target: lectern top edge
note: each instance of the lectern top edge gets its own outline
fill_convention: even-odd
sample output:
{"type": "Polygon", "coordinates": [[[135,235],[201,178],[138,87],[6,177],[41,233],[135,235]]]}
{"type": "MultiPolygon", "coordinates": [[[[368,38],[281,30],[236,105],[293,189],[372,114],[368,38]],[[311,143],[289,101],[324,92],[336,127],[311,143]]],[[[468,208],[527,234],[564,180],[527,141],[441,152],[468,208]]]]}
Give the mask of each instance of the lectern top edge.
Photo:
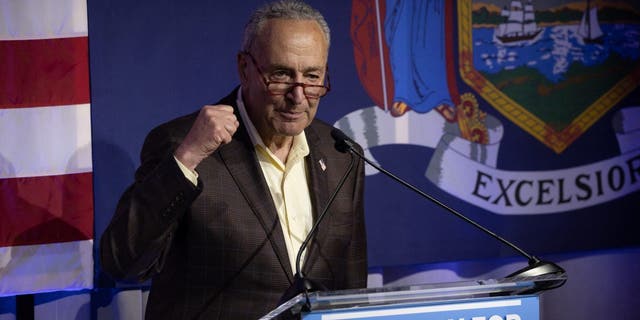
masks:
{"type": "Polygon", "coordinates": [[[264,320],[275,319],[284,313],[300,313],[303,306],[308,306],[311,311],[371,306],[402,305],[417,303],[435,303],[449,301],[461,301],[470,299],[505,296],[528,295],[537,293],[541,291],[556,288],[563,284],[567,279],[566,274],[555,274],[542,276],[479,280],[426,284],[332,291],[323,291],[299,294],[259,319],[264,320]]]}

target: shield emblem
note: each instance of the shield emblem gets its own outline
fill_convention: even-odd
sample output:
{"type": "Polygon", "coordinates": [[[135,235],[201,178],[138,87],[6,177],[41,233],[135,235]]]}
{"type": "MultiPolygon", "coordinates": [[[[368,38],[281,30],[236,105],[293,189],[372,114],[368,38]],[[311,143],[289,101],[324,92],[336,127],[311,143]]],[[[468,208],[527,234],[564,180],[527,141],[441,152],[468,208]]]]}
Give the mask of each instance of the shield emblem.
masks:
{"type": "Polygon", "coordinates": [[[555,2],[547,4],[542,1],[481,1],[459,0],[458,4],[459,56],[460,75],[464,82],[507,118],[557,153],[561,153],[593,124],[638,86],[640,77],[639,44],[640,26],[629,22],[628,16],[633,16],[632,5],[582,2],[584,3],[559,4],[555,2]]]}

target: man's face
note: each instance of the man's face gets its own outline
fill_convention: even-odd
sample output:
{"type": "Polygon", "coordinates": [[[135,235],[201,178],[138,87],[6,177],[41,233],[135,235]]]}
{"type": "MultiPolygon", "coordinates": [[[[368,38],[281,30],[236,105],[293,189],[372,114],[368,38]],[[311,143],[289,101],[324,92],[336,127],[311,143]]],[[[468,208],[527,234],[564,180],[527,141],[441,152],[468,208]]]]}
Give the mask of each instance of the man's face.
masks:
{"type": "Polygon", "coordinates": [[[305,97],[302,86],[297,86],[284,95],[271,95],[265,86],[264,78],[272,81],[295,82],[310,84],[322,84],[326,75],[326,66],[328,50],[328,45],[319,26],[315,21],[307,20],[295,20],[273,19],[267,21],[252,47],[251,54],[258,66],[254,66],[254,61],[246,55],[239,55],[238,65],[243,91],[243,98],[248,114],[265,143],[269,143],[275,138],[286,136],[293,136],[302,132],[311,122],[317,111],[319,99],[305,97]]]}

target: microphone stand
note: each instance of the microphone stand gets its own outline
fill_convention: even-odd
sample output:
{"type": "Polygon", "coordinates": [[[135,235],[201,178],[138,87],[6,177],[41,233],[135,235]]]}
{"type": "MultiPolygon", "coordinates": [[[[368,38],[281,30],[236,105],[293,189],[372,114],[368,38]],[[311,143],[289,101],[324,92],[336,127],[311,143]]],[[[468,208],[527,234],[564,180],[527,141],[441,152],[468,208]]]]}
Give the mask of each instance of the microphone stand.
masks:
{"type": "MultiPolygon", "coordinates": [[[[343,152],[349,152],[356,155],[367,163],[394,180],[427,199],[461,219],[493,237],[528,259],[528,264],[527,266],[508,275],[505,279],[511,279],[546,276],[556,276],[565,274],[565,270],[553,262],[544,261],[534,256],[529,254],[514,244],[501,237],[495,233],[455,210],[433,197],[381,167],[368,159],[354,148],[354,144],[348,136],[338,129],[334,129],[331,134],[336,141],[336,148],[343,152]]],[[[540,289],[549,289],[561,286],[565,281],[564,279],[560,284],[540,289]]]]}
{"type": "Polygon", "coordinates": [[[290,286],[280,300],[280,305],[301,293],[305,293],[306,302],[301,311],[310,311],[310,303],[308,295],[309,292],[318,291],[326,291],[327,289],[324,285],[311,279],[306,277],[301,270],[301,264],[302,254],[315,234],[321,222],[328,212],[328,210],[338,193],[341,189],[354,166],[355,158],[351,153],[351,159],[346,172],[342,177],[333,193],[331,195],[325,206],[310,230],[300,247],[297,254],[295,263],[296,271],[293,284],[290,286]]]}

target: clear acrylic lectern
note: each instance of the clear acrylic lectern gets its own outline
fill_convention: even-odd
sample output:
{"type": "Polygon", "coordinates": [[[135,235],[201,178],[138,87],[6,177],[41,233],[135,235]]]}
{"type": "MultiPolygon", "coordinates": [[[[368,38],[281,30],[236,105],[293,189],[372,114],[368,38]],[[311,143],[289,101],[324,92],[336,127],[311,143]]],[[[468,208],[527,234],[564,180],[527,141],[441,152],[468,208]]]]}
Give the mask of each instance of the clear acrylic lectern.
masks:
{"type": "Polygon", "coordinates": [[[261,318],[261,320],[278,319],[283,315],[300,314],[303,320],[328,319],[360,319],[393,320],[416,319],[428,320],[435,319],[459,319],[526,320],[539,320],[539,292],[561,286],[566,280],[566,274],[544,276],[481,280],[457,282],[350,290],[313,292],[306,294],[302,293],[289,300],[261,318]]]}

